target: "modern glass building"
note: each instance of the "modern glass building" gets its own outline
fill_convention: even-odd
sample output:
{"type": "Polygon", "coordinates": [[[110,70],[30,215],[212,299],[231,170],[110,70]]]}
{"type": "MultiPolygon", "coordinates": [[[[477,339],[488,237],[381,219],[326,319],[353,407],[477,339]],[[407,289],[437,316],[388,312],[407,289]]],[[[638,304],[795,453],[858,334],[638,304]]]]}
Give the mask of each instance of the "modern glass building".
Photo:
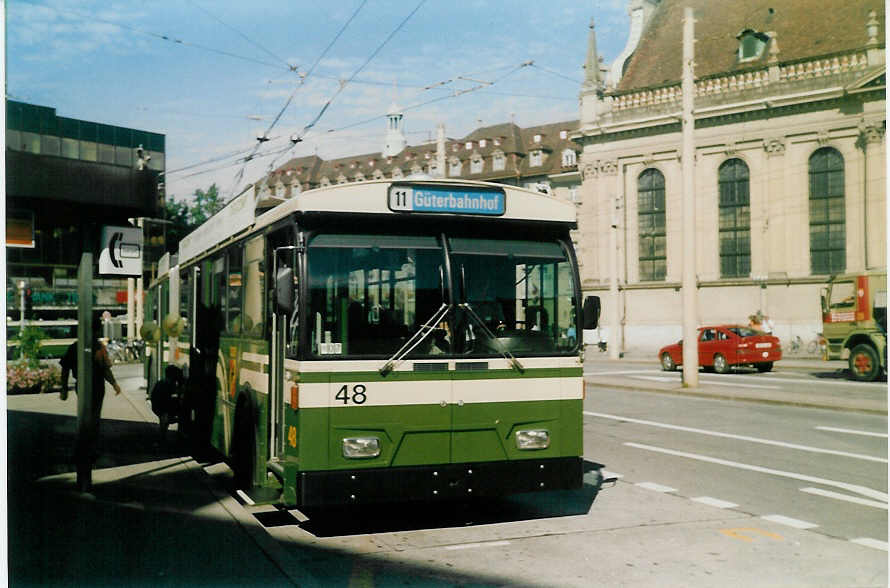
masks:
{"type": "MultiPolygon", "coordinates": [[[[51,339],[67,339],[76,332],[77,270],[81,254],[88,247],[96,249],[102,225],[127,226],[131,219],[157,216],[163,189],[162,179],[165,166],[165,136],[157,133],[58,116],[54,108],[7,100],[6,157],[6,263],[7,337],[11,340],[17,335],[25,309],[30,323],[42,328],[51,339]]],[[[127,307],[127,278],[102,278],[95,274],[93,308],[108,311],[114,316],[125,314],[127,307]]]]}

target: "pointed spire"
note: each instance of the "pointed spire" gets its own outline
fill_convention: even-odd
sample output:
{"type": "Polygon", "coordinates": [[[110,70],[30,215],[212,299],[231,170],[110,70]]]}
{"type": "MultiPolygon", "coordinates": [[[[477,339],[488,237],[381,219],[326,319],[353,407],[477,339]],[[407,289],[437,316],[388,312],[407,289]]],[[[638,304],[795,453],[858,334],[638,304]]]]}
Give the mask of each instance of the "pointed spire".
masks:
{"type": "Polygon", "coordinates": [[[591,18],[587,52],[586,59],[584,67],[585,71],[585,79],[583,85],[583,90],[594,90],[602,88],[603,84],[603,80],[600,69],[600,63],[596,45],[595,25],[593,17],[591,18]]]}

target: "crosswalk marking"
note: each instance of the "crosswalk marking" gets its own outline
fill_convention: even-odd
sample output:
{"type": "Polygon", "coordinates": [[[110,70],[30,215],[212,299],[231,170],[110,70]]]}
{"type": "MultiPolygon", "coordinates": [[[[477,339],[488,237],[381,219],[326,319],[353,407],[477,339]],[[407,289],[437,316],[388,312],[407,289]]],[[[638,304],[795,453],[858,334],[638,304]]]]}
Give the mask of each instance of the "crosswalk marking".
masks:
{"type": "Polygon", "coordinates": [[[868,547],[885,551],[888,551],[888,543],[886,542],[870,538],[857,538],[849,540],[850,542],[868,547]]]}
{"type": "Polygon", "coordinates": [[[718,499],[706,496],[691,498],[692,501],[723,509],[732,508],[738,507],[739,505],[731,502],[718,499]]]}
{"type": "Polygon", "coordinates": [[[676,492],[676,489],[668,486],[666,486],[651,482],[641,482],[641,483],[634,484],[639,487],[663,493],[676,492]]]}
{"type": "Polygon", "coordinates": [[[768,521],[804,530],[818,527],[819,525],[813,523],[775,514],[773,515],[765,515],[760,518],[768,521]]]}

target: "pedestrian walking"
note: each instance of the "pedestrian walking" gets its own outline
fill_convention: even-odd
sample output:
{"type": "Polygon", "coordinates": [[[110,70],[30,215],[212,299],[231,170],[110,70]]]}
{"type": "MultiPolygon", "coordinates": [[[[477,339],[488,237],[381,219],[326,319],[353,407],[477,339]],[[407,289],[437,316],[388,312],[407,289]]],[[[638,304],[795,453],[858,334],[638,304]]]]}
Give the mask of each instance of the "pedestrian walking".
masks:
{"type": "MultiPolygon", "coordinates": [[[[87,403],[78,402],[78,432],[74,452],[74,460],[78,470],[78,482],[84,492],[89,490],[91,475],[89,474],[97,457],[97,445],[102,406],[104,401],[106,381],[112,385],[116,395],[121,394],[121,389],[114,376],[111,368],[112,362],[107,350],[94,328],[91,340],[92,380],[85,390],[90,396],[87,403]],[[81,407],[85,404],[88,408],[87,414],[81,414],[81,407]]],[[[68,348],[60,361],[62,372],[62,387],[59,398],[66,400],[68,396],[68,378],[70,373],[77,374],[77,342],[73,342],[68,348]]]]}
{"type": "Polygon", "coordinates": [[[753,314],[749,316],[749,320],[748,327],[756,330],[761,330],[761,317],[757,314],[753,314]]]}

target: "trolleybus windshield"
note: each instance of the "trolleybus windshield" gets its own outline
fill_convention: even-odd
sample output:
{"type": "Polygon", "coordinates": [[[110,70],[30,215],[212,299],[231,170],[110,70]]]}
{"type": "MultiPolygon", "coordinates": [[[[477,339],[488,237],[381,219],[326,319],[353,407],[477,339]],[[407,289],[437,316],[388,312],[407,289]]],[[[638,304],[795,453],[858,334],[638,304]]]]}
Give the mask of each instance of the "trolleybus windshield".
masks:
{"type": "Polygon", "coordinates": [[[408,346],[408,357],[461,356],[493,357],[505,353],[540,354],[571,353],[577,350],[574,273],[564,248],[559,242],[460,238],[448,238],[448,254],[440,238],[431,236],[319,234],[309,241],[308,253],[308,317],[311,354],[322,357],[391,356],[408,346]]]}

